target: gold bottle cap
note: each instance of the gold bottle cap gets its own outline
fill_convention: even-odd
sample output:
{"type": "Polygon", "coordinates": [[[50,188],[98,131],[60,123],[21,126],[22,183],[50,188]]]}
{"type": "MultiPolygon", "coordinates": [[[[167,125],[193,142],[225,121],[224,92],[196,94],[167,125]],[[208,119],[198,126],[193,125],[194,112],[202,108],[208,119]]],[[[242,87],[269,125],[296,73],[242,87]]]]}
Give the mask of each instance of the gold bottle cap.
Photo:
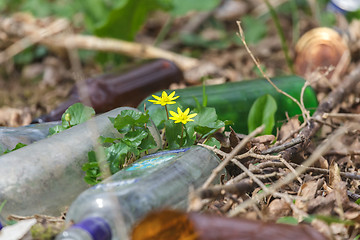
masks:
{"type": "Polygon", "coordinates": [[[296,74],[303,76],[315,71],[326,72],[331,66],[336,68],[327,75],[329,79],[335,71],[341,75],[345,72],[350,62],[350,57],[348,45],[338,32],[330,28],[321,27],[319,28],[315,28],[307,32],[300,38],[295,47],[296,58],[295,59],[295,68],[296,74]]]}

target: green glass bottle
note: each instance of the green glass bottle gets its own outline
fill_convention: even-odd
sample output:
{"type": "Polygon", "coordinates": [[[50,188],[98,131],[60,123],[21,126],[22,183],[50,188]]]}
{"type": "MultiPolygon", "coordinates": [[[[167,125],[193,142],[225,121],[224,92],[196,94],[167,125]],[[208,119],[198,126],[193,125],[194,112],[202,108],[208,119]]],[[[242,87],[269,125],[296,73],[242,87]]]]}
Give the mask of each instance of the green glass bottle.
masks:
{"type": "MultiPolygon", "coordinates": [[[[236,82],[232,82],[216,85],[206,85],[205,90],[207,97],[207,106],[215,108],[219,119],[224,120],[229,120],[233,122],[232,128],[239,133],[248,134],[248,129],[247,122],[248,114],[252,105],[256,99],[266,94],[270,94],[276,101],[277,105],[277,111],[275,115],[276,126],[280,126],[286,119],[286,113],[291,117],[297,115],[301,115],[301,111],[297,104],[292,101],[291,99],[280,93],[265,79],[255,79],[236,82]]],[[[301,90],[304,86],[305,80],[298,76],[285,76],[283,77],[276,77],[271,79],[276,86],[289,94],[300,101],[301,90]]],[[[180,96],[176,101],[181,104],[184,108],[188,107],[192,109],[196,107],[197,103],[195,99],[201,104],[203,100],[203,86],[195,86],[176,90],[176,95],[180,96]]],[[[318,104],[316,93],[311,87],[307,87],[304,93],[304,106],[313,114],[318,104]]],[[[156,118],[151,116],[164,107],[147,101],[153,97],[149,96],[139,104],[138,109],[144,111],[144,105],[157,126],[156,118]]],[[[162,91],[160,91],[153,94],[160,96],[162,91]]],[[[169,94],[173,90],[164,90],[169,94]]],[[[169,109],[171,110],[172,105],[169,105],[169,109]]]]}

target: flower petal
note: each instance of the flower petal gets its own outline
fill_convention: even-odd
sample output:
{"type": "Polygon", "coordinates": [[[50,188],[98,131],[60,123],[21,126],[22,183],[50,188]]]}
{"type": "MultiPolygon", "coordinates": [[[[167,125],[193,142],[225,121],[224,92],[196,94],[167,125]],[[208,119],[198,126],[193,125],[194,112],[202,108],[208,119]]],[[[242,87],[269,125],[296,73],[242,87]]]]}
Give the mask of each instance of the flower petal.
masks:
{"type": "Polygon", "coordinates": [[[169,111],[169,112],[172,116],[177,118],[178,116],[178,114],[173,111],[169,111]]]}
{"type": "Polygon", "coordinates": [[[169,98],[173,98],[174,94],[175,96],[175,91],[173,91],[169,96],[169,98]]]}
{"type": "Polygon", "coordinates": [[[189,115],[188,114],[188,118],[192,118],[198,115],[196,114],[198,113],[194,113],[189,115]]]}
{"type": "Polygon", "coordinates": [[[161,100],[161,97],[154,95],[152,95],[152,97],[158,100],[161,100]]]}
{"type": "Polygon", "coordinates": [[[164,99],[168,97],[167,93],[164,91],[162,93],[162,98],[164,99]]]}

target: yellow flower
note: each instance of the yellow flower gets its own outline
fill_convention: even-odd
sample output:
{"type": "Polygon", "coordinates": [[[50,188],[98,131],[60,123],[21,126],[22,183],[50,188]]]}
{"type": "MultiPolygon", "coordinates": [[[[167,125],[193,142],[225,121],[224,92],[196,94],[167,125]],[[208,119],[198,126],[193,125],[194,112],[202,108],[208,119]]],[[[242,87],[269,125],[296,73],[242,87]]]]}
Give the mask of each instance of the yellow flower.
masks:
{"type": "Polygon", "coordinates": [[[175,123],[179,123],[180,122],[184,124],[185,124],[190,121],[194,121],[194,120],[190,118],[196,117],[197,113],[194,113],[189,115],[190,110],[188,107],[183,113],[179,107],[177,109],[178,113],[173,112],[175,111],[170,111],[170,114],[173,116],[169,118],[175,121],[175,123]]]}
{"type": "Polygon", "coordinates": [[[161,98],[155,95],[151,95],[157,100],[148,100],[149,102],[153,102],[154,104],[158,104],[164,106],[168,104],[174,104],[177,102],[173,101],[173,100],[177,99],[179,96],[174,97],[175,93],[175,91],[174,91],[169,95],[164,91],[163,90],[161,98]]]}

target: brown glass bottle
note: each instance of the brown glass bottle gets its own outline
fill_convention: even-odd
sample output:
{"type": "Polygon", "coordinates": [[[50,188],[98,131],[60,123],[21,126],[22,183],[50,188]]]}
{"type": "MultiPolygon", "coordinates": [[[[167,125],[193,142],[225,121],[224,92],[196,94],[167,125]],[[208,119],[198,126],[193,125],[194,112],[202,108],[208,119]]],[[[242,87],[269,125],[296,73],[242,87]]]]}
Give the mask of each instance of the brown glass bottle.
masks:
{"type": "MultiPolygon", "coordinates": [[[[163,59],[156,59],[125,71],[119,71],[105,74],[91,78],[86,80],[84,85],[86,89],[80,89],[88,94],[90,102],[96,113],[102,113],[121,106],[126,106],[135,107],[147,96],[157,91],[168,88],[171,83],[179,82],[183,79],[183,75],[180,69],[171,61],[163,59]]],[[[61,120],[62,115],[68,107],[77,102],[84,102],[80,97],[79,90],[75,86],[72,90],[68,100],[62,103],[48,114],[42,116],[32,121],[35,123],[61,120]]]]}

